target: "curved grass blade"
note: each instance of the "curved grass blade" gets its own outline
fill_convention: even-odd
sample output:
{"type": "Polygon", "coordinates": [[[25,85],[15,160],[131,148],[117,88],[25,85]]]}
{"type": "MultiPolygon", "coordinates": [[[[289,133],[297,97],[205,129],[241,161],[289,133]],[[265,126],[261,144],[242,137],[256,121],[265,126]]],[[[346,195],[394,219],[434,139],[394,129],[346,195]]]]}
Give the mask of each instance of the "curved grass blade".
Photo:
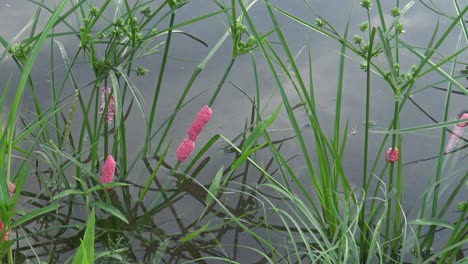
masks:
{"type": "Polygon", "coordinates": [[[77,252],[73,260],[73,264],[83,264],[87,263],[89,264],[94,263],[94,250],[95,228],[95,212],[93,208],[89,217],[85,233],[77,252]]]}
{"type": "Polygon", "coordinates": [[[111,205],[107,203],[100,201],[93,201],[95,202],[91,202],[90,205],[95,206],[109,213],[118,218],[127,224],[129,224],[128,220],[127,219],[118,209],[111,205]]]}
{"type": "Polygon", "coordinates": [[[221,166],[220,168],[213,179],[208,191],[211,195],[207,195],[206,198],[205,203],[208,208],[213,200],[212,196],[216,197],[220,187],[221,181],[222,175],[223,177],[224,166],[221,166]]]}

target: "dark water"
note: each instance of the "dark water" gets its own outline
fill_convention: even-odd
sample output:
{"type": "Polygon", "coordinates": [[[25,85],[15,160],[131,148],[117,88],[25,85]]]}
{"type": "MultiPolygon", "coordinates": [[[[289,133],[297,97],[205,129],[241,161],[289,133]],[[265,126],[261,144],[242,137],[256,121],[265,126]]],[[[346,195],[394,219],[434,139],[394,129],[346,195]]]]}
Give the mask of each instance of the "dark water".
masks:
{"type": "MultiPolygon", "coordinates": [[[[278,15],[278,19],[293,52],[298,55],[298,62],[305,76],[308,70],[306,44],[310,41],[314,66],[314,82],[319,114],[324,129],[332,135],[340,45],[299,25],[295,22],[278,15]]],[[[209,49],[179,33],[174,36],[168,65],[158,108],[158,117],[167,117],[172,113],[182,91],[196,67],[227,29],[227,22],[224,16],[216,16],[182,29],[209,44],[209,49]]],[[[133,230],[131,226],[120,226],[113,220],[100,224],[126,230],[127,239],[123,239],[125,246],[133,248],[137,258],[142,258],[159,247],[165,238],[180,239],[200,226],[196,221],[205,207],[203,203],[203,191],[191,185],[185,196],[150,219],[140,233],[133,230]]],[[[349,122],[350,132],[343,162],[350,182],[357,186],[361,186],[365,107],[365,75],[359,68],[360,59],[352,55],[347,59],[342,113],[343,123],[349,122]]],[[[179,112],[170,134],[173,144],[166,161],[175,164],[175,148],[185,136],[186,130],[196,112],[209,101],[210,96],[220,79],[230,59],[231,46],[228,40],[206,67],[190,92],[189,98],[204,92],[179,112]]],[[[231,140],[244,130],[244,122],[250,118],[251,102],[231,84],[226,83],[213,106],[214,116],[196,144],[200,147],[215,134],[222,134],[231,140]]],[[[213,236],[224,245],[239,244],[255,247],[256,243],[240,232],[233,226],[225,226],[181,248],[169,243],[167,261],[174,261],[197,258],[199,253],[203,256],[220,254],[225,250],[229,256],[236,256],[242,264],[260,257],[251,250],[214,247],[211,252],[210,243],[214,243],[213,236]]],[[[412,45],[426,47],[439,17],[417,1],[408,13],[401,19],[407,33],[401,37],[412,45]]],[[[405,166],[406,186],[404,208],[412,208],[408,216],[415,218],[419,210],[413,203],[420,198],[428,180],[435,173],[435,160],[405,166]]],[[[0,23],[1,36],[10,41],[26,24],[34,9],[30,3],[25,1],[1,1],[0,6],[0,18],[10,23],[0,23]]],[[[371,120],[375,121],[375,130],[386,129],[393,115],[393,98],[391,89],[375,75],[372,79],[372,105],[371,120]]],[[[404,135],[404,160],[408,162],[434,156],[438,153],[440,130],[430,130],[423,133],[404,135]]],[[[308,2],[339,31],[343,32],[348,15],[352,7],[352,1],[315,1],[308,2]]],[[[281,97],[263,60],[261,54],[257,52],[260,81],[262,114],[267,115],[280,103],[281,97]]],[[[128,153],[129,157],[135,156],[145,143],[145,125],[138,110],[135,106],[126,122],[128,153]]],[[[150,69],[150,74],[143,78],[135,78],[134,82],[146,100],[146,108],[149,112],[161,58],[157,55],[138,60],[138,64],[150,69]]],[[[250,57],[245,55],[238,59],[227,81],[241,88],[251,97],[256,95],[250,57]]],[[[47,43],[33,70],[35,85],[44,92],[39,93],[44,106],[50,105],[50,56],[46,50],[51,46],[47,43]]],[[[227,145],[221,141],[210,153],[211,159],[197,179],[203,184],[209,184],[221,165],[228,166],[235,156],[222,150],[227,145]]],[[[443,92],[429,89],[414,95],[413,99],[438,120],[442,117],[445,96],[443,92]]],[[[176,13],[178,23],[218,9],[212,2],[200,0],[191,2],[176,13]]],[[[403,128],[427,124],[431,122],[426,116],[408,102],[402,114],[401,124],[403,128]]],[[[271,2],[308,21],[314,21],[315,15],[301,0],[271,2]]],[[[260,205],[256,201],[235,192],[227,196],[234,212],[253,210],[260,205]]],[[[257,3],[251,14],[260,33],[270,31],[272,26],[266,10],[262,3],[257,3]]],[[[294,133],[286,116],[283,112],[271,128],[272,136],[280,139],[294,133]]],[[[0,67],[0,88],[4,85],[7,78],[13,74],[12,88],[17,84],[18,70],[9,58],[5,58],[0,67]]],[[[150,174],[143,162],[138,162],[129,177],[129,181],[143,185],[150,174]]],[[[90,63],[77,63],[74,71],[83,86],[93,78],[90,63]]],[[[456,48],[459,30],[455,30],[447,39],[440,50],[441,56],[451,54],[456,48]]],[[[365,20],[365,13],[357,3],[351,22],[351,35],[359,33],[359,24],[365,20]]],[[[400,56],[402,70],[408,70],[411,65],[420,61],[404,49],[400,56]]],[[[467,104],[464,96],[454,96],[450,111],[453,117],[467,104]]],[[[285,158],[294,156],[299,148],[295,140],[290,140],[281,148],[285,158]]],[[[174,189],[176,182],[166,169],[158,174],[158,180],[165,186],[174,189]]],[[[305,138],[313,142],[313,131],[307,125],[305,113],[297,112],[297,118],[304,126],[303,130],[305,138]]],[[[370,157],[374,157],[383,137],[379,134],[371,134],[370,157]]],[[[159,192],[151,192],[144,204],[149,207],[162,202],[164,198],[159,192]]],[[[70,57],[80,43],[74,38],[61,39],[70,57]]],[[[415,90],[442,79],[440,75],[432,74],[417,84],[415,90]]],[[[289,163],[297,171],[306,171],[303,158],[297,157],[289,163]]],[[[291,85],[286,82],[285,86],[293,104],[299,102],[291,85]]],[[[131,188],[127,191],[132,196],[130,204],[134,205],[141,189],[131,188]]],[[[450,171],[457,174],[464,170],[463,160],[459,160],[450,171]]],[[[259,175],[254,171],[245,181],[254,187],[259,175]]],[[[208,216],[213,226],[223,223],[223,216],[208,216]]],[[[33,111],[30,97],[27,92],[23,107],[33,111]]],[[[441,1],[440,6],[446,6],[449,13],[453,13],[452,1],[441,1]]],[[[440,19],[440,29],[446,28],[449,24],[448,19],[440,19]]],[[[390,10],[394,1],[383,1],[385,10],[390,10]]],[[[258,158],[269,162],[268,153],[261,153],[258,158]]],[[[165,118],[157,118],[154,127],[158,127],[164,122],[165,118]]],[[[78,209],[72,214],[78,218],[85,212],[78,209]]],[[[374,9],[372,21],[378,24],[378,18],[374,9]]],[[[457,201],[467,200],[467,195],[457,196],[457,201]]],[[[143,213],[140,207],[133,215],[137,217],[143,213]]],[[[64,75],[64,70],[58,67],[57,76],[64,75]]],[[[90,87],[82,89],[84,96],[90,92],[90,87]]],[[[59,65],[64,62],[58,57],[54,60],[59,65]]],[[[64,94],[69,95],[73,92],[70,87],[64,94]]],[[[443,65],[444,70],[449,71],[449,65],[443,65]]],[[[9,109],[3,109],[3,118],[9,109]]],[[[458,57],[466,58],[466,52],[458,57]]],[[[128,203],[120,198],[120,204],[128,203]]],[[[461,159],[463,153],[455,158],[461,159]]],[[[401,7],[408,2],[402,1],[401,7]]],[[[449,213],[450,218],[457,216],[449,213]]],[[[456,177],[448,173],[447,177],[456,177]]],[[[157,162],[151,161],[153,167],[157,162]]],[[[381,156],[374,159],[385,159],[381,156]]]]}

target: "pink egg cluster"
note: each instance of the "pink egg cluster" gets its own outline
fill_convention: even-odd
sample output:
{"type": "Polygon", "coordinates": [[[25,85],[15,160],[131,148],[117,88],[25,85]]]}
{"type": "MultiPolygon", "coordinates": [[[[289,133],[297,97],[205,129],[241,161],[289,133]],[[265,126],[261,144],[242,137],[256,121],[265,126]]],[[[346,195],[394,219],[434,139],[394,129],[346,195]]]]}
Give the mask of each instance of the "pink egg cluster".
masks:
{"type": "MultiPolygon", "coordinates": [[[[5,226],[1,220],[0,221],[0,233],[4,231],[5,226]]],[[[4,241],[8,241],[9,239],[9,232],[6,232],[4,236],[4,241]]]]}
{"type": "Polygon", "coordinates": [[[195,142],[192,140],[188,138],[185,138],[180,145],[176,151],[177,159],[181,162],[185,161],[190,155],[193,150],[194,150],[195,146],[195,142]]]}
{"type": "Polygon", "coordinates": [[[14,194],[16,187],[14,183],[10,182],[9,185],[9,194],[10,198],[12,198],[14,194]]]}
{"type": "MultiPolygon", "coordinates": [[[[468,124],[468,122],[465,122],[457,124],[457,126],[463,128],[467,126],[468,124]]],[[[458,118],[461,119],[468,119],[468,113],[464,113],[458,118]]]]}
{"type": "Polygon", "coordinates": [[[106,183],[112,183],[114,179],[115,173],[116,163],[112,156],[110,155],[109,155],[106,160],[102,171],[102,175],[100,179],[101,183],[105,184],[106,183]]]}
{"type": "Polygon", "coordinates": [[[209,106],[205,105],[198,113],[191,125],[190,129],[188,131],[188,138],[185,138],[179,146],[176,152],[177,158],[180,162],[184,161],[188,158],[195,147],[195,142],[198,137],[204,128],[211,118],[212,114],[212,110],[209,106]]]}
{"type": "Polygon", "coordinates": [[[212,114],[212,109],[209,107],[205,105],[199,112],[194,120],[191,125],[190,129],[188,131],[189,140],[196,141],[197,138],[211,118],[212,114]]]}
{"type": "Polygon", "coordinates": [[[395,147],[394,149],[390,148],[388,149],[386,155],[387,153],[386,158],[387,162],[397,162],[398,160],[398,148],[395,147]]]}
{"type": "MultiPolygon", "coordinates": [[[[464,123],[460,123],[456,124],[452,130],[452,134],[451,134],[445,147],[445,153],[447,153],[451,152],[456,148],[460,141],[464,133],[465,128],[468,124],[468,122],[462,122],[464,123]]],[[[458,118],[459,120],[468,118],[468,113],[462,113],[458,118]]]]}
{"type": "MultiPolygon", "coordinates": [[[[110,96],[112,91],[110,87],[102,87],[100,91],[101,95],[100,100],[100,107],[99,114],[101,117],[104,113],[105,107],[109,97],[110,96]]],[[[113,121],[115,113],[115,98],[113,94],[108,104],[106,120],[109,124],[113,121]]]]}

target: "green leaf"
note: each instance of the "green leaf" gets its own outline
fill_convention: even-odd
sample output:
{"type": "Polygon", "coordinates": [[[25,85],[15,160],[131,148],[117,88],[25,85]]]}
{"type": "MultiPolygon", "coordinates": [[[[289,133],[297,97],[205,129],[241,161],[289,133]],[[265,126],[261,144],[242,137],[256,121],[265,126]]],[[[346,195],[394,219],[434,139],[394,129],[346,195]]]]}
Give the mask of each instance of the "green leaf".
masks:
{"type": "Polygon", "coordinates": [[[243,144],[242,152],[244,152],[251,148],[255,143],[257,140],[274,121],[278,115],[281,109],[281,104],[280,104],[272,115],[269,116],[265,119],[260,122],[254,129],[246,140],[244,146],[243,144]]]}
{"type": "Polygon", "coordinates": [[[66,196],[78,194],[79,195],[83,195],[86,193],[80,190],[73,189],[69,189],[61,192],[55,195],[51,198],[51,202],[52,201],[66,197],[66,196]]]}
{"type": "Polygon", "coordinates": [[[374,133],[385,134],[400,134],[412,132],[417,132],[425,130],[432,129],[440,128],[458,124],[461,123],[468,122],[468,119],[464,118],[466,119],[459,119],[445,122],[441,122],[434,124],[425,125],[416,127],[400,129],[396,130],[376,131],[370,131],[374,133]]]}
{"type": "MultiPolygon", "coordinates": [[[[123,69],[119,66],[115,68],[128,85],[129,90],[131,91],[136,101],[142,115],[144,121],[147,122],[148,118],[146,117],[146,113],[145,109],[146,109],[144,97],[131,80],[127,75],[124,69],[123,69]]],[[[115,88],[113,90],[117,92],[115,88]]],[[[116,107],[116,113],[117,111],[117,105],[116,107]]],[[[113,82],[114,84],[114,79],[113,82]]]]}
{"type": "Polygon", "coordinates": [[[128,220],[127,219],[118,209],[111,205],[107,203],[100,201],[94,201],[96,202],[92,202],[91,205],[95,206],[103,210],[108,212],[114,216],[118,218],[124,222],[128,224],[128,220]]]}
{"type": "Polygon", "coordinates": [[[112,249],[102,252],[97,253],[95,259],[96,262],[99,259],[104,258],[108,260],[108,262],[110,258],[115,259],[121,262],[117,262],[119,263],[123,263],[124,261],[124,257],[119,253],[125,253],[130,249],[125,247],[124,248],[112,249]]]}
{"type": "Polygon", "coordinates": [[[233,171],[237,169],[240,165],[242,165],[245,160],[253,153],[260,149],[264,148],[266,144],[262,144],[258,146],[257,146],[254,148],[250,149],[247,151],[243,152],[241,156],[235,161],[233,163],[231,166],[231,171],[233,171]]]}
{"type": "Polygon", "coordinates": [[[208,207],[214,198],[212,197],[217,195],[220,185],[222,176],[223,176],[224,166],[221,166],[214,178],[210,186],[208,191],[209,193],[206,197],[206,198],[205,202],[208,207]]]}
{"type": "Polygon", "coordinates": [[[161,263],[162,261],[163,256],[165,253],[170,241],[170,239],[166,239],[161,243],[156,252],[154,255],[152,263],[161,263]]]}
{"type": "Polygon", "coordinates": [[[21,131],[21,133],[14,139],[13,144],[15,145],[22,141],[39,127],[41,127],[46,123],[49,121],[50,117],[51,117],[57,113],[60,109],[59,108],[49,112],[50,113],[45,112],[35,118],[36,119],[29,124],[28,125],[25,130],[21,131]]]}
{"type": "Polygon", "coordinates": [[[198,229],[190,233],[181,240],[182,243],[184,243],[188,242],[193,239],[197,237],[203,232],[207,230],[209,226],[209,223],[206,223],[205,225],[198,229]]]}
{"type": "MultiPolygon", "coordinates": [[[[3,88],[3,91],[0,97],[0,109],[4,109],[4,103],[6,99],[7,95],[7,93],[9,90],[11,79],[12,79],[11,76],[6,80],[6,82],[3,88]]],[[[0,142],[2,142],[3,134],[2,135],[3,125],[2,115],[0,115],[0,142]]]]}
{"type": "Polygon", "coordinates": [[[410,224],[421,225],[427,225],[432,226],[432,225],[444,227],[448,229],[449,229],[453,230],[454,228],[453,224],[446,220],[434,218],[426,218],[422,219],[419,219],[411,221],[410,224]]]}
{"type": "Polygon", "coordinates": [[[97,185],[91,188],[86,191],[87,194],[100,190],[104,190],[110,188],[121,187],[130,185],[128,183],[116,182],[113,183],[109,183],[104,185],[97,185]]]}
{"type": "Polygon", "coordinates": [[[37,217],[52,211],[56,210],[61,206],[59,205],[50,205],[39,209],[32,212],[27,213],[26,215],[18,219],[12,224],[11,229],[12,229],[25,223],[37,217]]]}
{"type": "Polygon", "coordinates": [[[85,233],[80,245],[80,246],[73,260],[73,264],[92,263],[94,263],[94,248],[95,226],[95,216],[94,207],[89,217],[85,233]]]}

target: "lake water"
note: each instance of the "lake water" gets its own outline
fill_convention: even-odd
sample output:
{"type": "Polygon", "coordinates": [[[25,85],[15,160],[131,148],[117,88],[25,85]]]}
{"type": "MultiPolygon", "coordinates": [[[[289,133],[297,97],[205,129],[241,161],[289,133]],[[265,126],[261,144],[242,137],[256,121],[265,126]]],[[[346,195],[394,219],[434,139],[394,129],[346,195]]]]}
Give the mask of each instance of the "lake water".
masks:
{"type": "MultiPolygon", "coordinates": [[[[196,67],[225,32],[228,26],[225,15],[219,15],[181,29],[208,43],[208,48],[182,34],[175,33],[161,93],[161,99],[154,127],[159,127],[165,120],[173,111],[182,92],[196,67]]],[[[335,107],[335,99],[340,45],[278,14],[279,22],[304,74],[308,71],[306,46],[309,40],[313,59],[318,114],[325,130],[332,136],[335,107]]],[[[250,118],[252,105],[246,96],[233,86],[239,87],[252,98],[256,95],[250,56],[244,55],[238,59],[222,90],[213,106],[214,116],[198,140],[196,145],[203,146],[214,134],[222,134],[231,140],[244,130],[244,123],[250,118]]],[[[125,245],[132,248],[136,258],[143,259],[161,245],[161,238],[175,237],[179,239],[194,229],[195,224],[205,206],[195,197],[201,190],[194,190],[159,213],[145,224],[144,232],[137,232],[129,226],[120,226],[113,223],[104,223],[116,228],[125,228],[130,239],[121,239],[125,245]]],[[[350,132],[343,162],[350,182],[357,186],[361,186],[365,111],[365,74],[359,67],[361,60],[351,54],[346,63],[345,84],[343,94],[342,124],[349,123],[350,132]]],[[[188,98],[196,97],[179,112],[170,133],[173,145],[166,160],[175,164],[175,148],[185,136],[186,130],[197,111],[208,102],[230,59],[231,47],[228,39],[203,71],[190,92],[188,98]]],[[[234,226],[228,226],[224,229],[209,233],[187,247],[168,247],[170,254],[164,255],[167,262],[176,262],[201,256],[220,254],[224,249],[241,263],[253,263],[260,257],[254,252],[240,248],[199,250],[214,241],[213,235],[223,244],[238,244],[255,247],[256,242],[247,238],[234,226]]],[[[401,38],[416,46],[426,46],[440,17],[417,1],[401,20],[407,33],[401,38]]],[[[404,208],[411,208],[408,218],[415,219],[419,209],[412,207],[414,202],[420,199],[428,178],[434,174],[436,159],[405,166],[406,188],[404,208]]],[[[5,0],[0,3],[0,17],[5,23],[0,23],[0,35],[9,42],[27,24],[35,9],[30,2],[5,0]]],[[[393,100],[392,91],[379,77],[373,76],[371,120],[375,122],[375,130],[385,130],[393,117],[393,100]]],[[[404,161],[409,162],[438,155],[440,130],[436,129],[419,134],[404,135],[404,161]]],[[[256,51],[260,79],[262,116],[270,114],[282,100],[260,52],[256,51]]],[[[333,0],[329,1],[311,0],[310,4],[339,31],[343,32],[353,1],[333,0]]],[[[46,44],[33,70],[33,81],[39,91],[40,102],[46,107],[51,104],[50,83],[50,42],[46,44]]],[[[156,55],[140,59],[137,63],[151,70],[145,78],[135,78],[134,83],[146,101],[145,107],[149,112],[162,56],[156,55]]],[[[126,121],[128,153],[129,157],[135,156],[145,143],[145,125],[138,109],[135,105],[126,121]]],[[[197,178],[203,184],[209,185],[221,165],[229,166],[235,155],[224,150],[225,143],[220,141],[210,153],[212,159],[197,178]]],[[[445,93],[434,89],[429,89],[413,95],[413,99],[438,120],[442,117],[445,93]]],[[[190,2],[177,12],[176,24],[218,10],[213,1],[195,0],[190,2]]],[[[297,16],[313,23],[316,15],[300,0],[271,1],[276,5],[297,16]]],[[[408,102],[403,111],[401,122],[401,128],[413,127],[432,123],[424,114],[408,102]]],[[[74,69],[84,96],[89,96],[91,87],[84,87],[94,76],[89,62],[82,58],[74,69]]],[[[11,88],[18,84],[19,70],[10,58],[6,57],[0,64],[0,87],[4,87],[7,79],[12,76],[11,88]]],[[[259,32],[268,32],[273,28],[265,7],[260,1],[250,11],[259,32]]],[[[270,129],[274,141],[294,134],[286,115],[283,111],[270,129]]],[[[237,213],[259,206],[252,200],[233,193],[231,210],[237,213]]],[[[144,185],[150,174],[142,162],[138,162],[128,178],[133,183],[144,185]]],[[[365,13],[357,2],[350,24],[351,36],[359,33],[359,26],[365,19],[365,13]]],[[[447,39],[438,52],[444,56],[454,52],[460,31],[456,29],[447,39]]],[[[453,117],[466,106],[466,97],[457,94],[453,99],[450,111],[453,117]]],[[[306,114],[298,110],[297,117],[303,128],[304,137],[313,141],[313,130],[308,126],[306,114]]],[[[75,37],[60,38],[70,58],[78,48],[79,42],[75,37]]],[[[382,134],[371,134],[370,157],[383,160],[384,156],[375,157],[382,138],[382,134]]],[[[419,60],[405,49],[400,58],[402,70],[406,70],[419,60]]],[[[291,157],[297,154],[299,147],[295,140],[290,140],[280,149],[285,157],[291,157]]],[[[23,103],[23,113],[32,118],[34,110],[30,93],[26,91],[23,103]]],[[[175,182],[168,171],[163,171],[157,175],[161,183],[169,188],[175,187],[175,182]]],[[[417,83],[415,90],[443,79],[441,75],[433,74],[417,83]]],[[[297,171],[306,171],[303,158],[297,157],[289,163],[297,171]]],[[[149,207],[163,198],[158,192],[153,192],[145,200],[145,205],[149,207]]],[[[55,60],[58,79],[64,78],[63,59],[56,55],[55,60]]],[[[463,158],[467,151],[461,151],[453,171],[466,171],[463,158]]],[[[284,83],[293,103],[299,103],[292,86],[284,83]]],[[[452,1],[439,1],[449,14],[453,15],[452,1]]],[[[253,172],[245,181],[254,185],[259,175],[253,172]]],[[[141,189],[130,188],[131,200],[136,200],[141,189]]],[[[448,19],[440,19],[440,32],[449,26],[448,19]]],[[[257,157],[267,163],[270,158],[265,151],[257,157]]],[[[72,85],[66,85],[64,96],[73,94],[72,85]]],[[[67,245],[58,243],[64,250],[62,258],[74,253],[66,251],[67,245]]],[[[391,10],[393,1],[383,1],[385,10],[391,10]]],[[[214,226],[223,222],[223,217],[212,217],[214,226]]],[[[465,193],[456,197],[457,201],[466,201],[468,197],[465,193]]],[[[72,215],[79,218],[84,211],[78,209],[72,215]]],[[[373,10],[372,22],[378,23],[377,13],[373,10]]],[[[8,112],[8,102],[2,114],[3,119],[8,112]]],[[[444,70],[449,71],[451,65],[443,65],[444,70]]],[[[45,245],[42,250],[46,252],[52,248],[45,245]]],[[[457,214],[449,213],[448,218],[453,219],[457,214]]],[[[467,87],[468,81],[459,80],[467,87]]],[[[467,52],[458,57],[465,59],[467,52]]],[[[11,98],[15,95],[12,89],[10,93],[11,98]]],[[[142,213],[140,207],[135,214],[142,213]]],[[[403,6],[409,1],[401,1],[403,6]]],[[[28,34],[28,30],[20,39],[28,34]]],[[[29,188],[34,189],[34,183],[29,188]]]]}

